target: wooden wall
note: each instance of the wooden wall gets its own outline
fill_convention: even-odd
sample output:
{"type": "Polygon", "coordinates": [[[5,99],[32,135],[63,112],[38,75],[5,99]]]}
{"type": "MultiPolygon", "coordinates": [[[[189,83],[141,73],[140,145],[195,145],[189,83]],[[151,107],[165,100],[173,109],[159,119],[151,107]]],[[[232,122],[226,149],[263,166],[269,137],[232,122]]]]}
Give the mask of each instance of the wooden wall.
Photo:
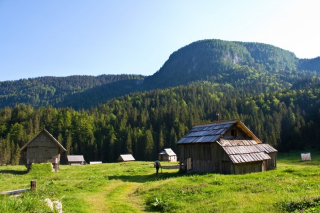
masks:
{"type": "Polygon", "coordinates": [[[159,154],[158,158],[160,161],[164,161],[177,162],[177,156],[170,156],[166,154],[159,154]]]}
{"type": "Polygon", "coordinates": [[[187,166],[187,159],[192,157],[192,171],[201,172],[215,172],[224,173],[228,174],[232,172],[231,167],[231,161],[228,156],[222,148],[216,143],[201,143],[197,144],[191,144],[179,145],[179,155],[180,163],[183,164],[183,168],[180,168],[186,170],[187,166]]]}
{"type": "Polygon", "coordinates": [[[58,170],[60,159],[60,155],[61,149],[57,143],[50,137],[47,134],[43,132],[33,139],[33,141],[28,144],[25,150],[26,165],[28,169],[32,163],[53,163],[56,171],[58,170]]]}
{"type": "Polygon", "coordinates": [[[234,174],[244,174],[257,172],[261,172],[263,169],[263,165],[262,167],[263,162],[261,161],[257,161],[259,162],[242,163],[238,164],[234,164],[234,174]]]}
{"type": "Polygon", "coordinates": [[[187,170],[187,164],[188,158],[192,158],[192,171],[197,172],[215,172],[225,174],[243,174],[255,172],[259,172],[267,170],[266,161],[263,165],[263,161],[238,164],[233,164],[229,157],[222,148],[216,143],[200,143],[198,144],[191,144],[179,145],[179,154],[181,169],[187,170]]]}
{"type": "Polygon", "coordinates": [[[266,161],[266,166],[268,171],[269,170],[276,169],[277,165],[277,152],[273,152],[275,153],[268,153],[268,154],[271,158],[271,159],[266,161]]]}

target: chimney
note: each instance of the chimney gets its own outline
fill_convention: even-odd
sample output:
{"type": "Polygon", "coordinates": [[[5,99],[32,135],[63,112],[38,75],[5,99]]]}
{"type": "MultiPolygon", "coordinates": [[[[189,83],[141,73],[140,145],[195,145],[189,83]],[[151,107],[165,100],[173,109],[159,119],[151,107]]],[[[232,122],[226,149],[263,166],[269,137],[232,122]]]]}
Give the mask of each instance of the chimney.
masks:
{"type": "Polygon", "coordinates": [[[216,120],[219,121],[220,121],[220,118],[219,113],[216,113],[216,120]]]}

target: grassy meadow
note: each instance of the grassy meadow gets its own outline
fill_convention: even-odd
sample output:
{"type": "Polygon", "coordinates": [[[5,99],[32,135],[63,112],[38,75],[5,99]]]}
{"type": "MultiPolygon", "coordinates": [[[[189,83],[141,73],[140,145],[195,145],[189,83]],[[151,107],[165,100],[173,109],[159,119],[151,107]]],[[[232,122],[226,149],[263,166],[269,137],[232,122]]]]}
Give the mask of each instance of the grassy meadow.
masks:
{"type": "Polygon", "coordinates": [[[282,153],[278,154],[277,170],[243,175],[197,174],[180,173],[176,167],[177,163],[163,163],[162,173],[156,178],[152,162],[142,162],[112,163],[78,166],[61,165],[58,173],[51,173],[46,165],[35,165],[28,174],[24,166],[0,166],[0,191],[5,191],[26,188],[30,188],[30,180],[37,180],[37,192],[30,191],[22,194],[18,197],[12,197],[5,195],[0,195],[0,212],[48,212],[52,211],[42,202],[46,198],[62,201],[63,212],[293,212],[302,210],[306,212],[320,212],[320,152],[314,151],[312,155],[312,161],[301,162],[300,152],[282,153]]]}

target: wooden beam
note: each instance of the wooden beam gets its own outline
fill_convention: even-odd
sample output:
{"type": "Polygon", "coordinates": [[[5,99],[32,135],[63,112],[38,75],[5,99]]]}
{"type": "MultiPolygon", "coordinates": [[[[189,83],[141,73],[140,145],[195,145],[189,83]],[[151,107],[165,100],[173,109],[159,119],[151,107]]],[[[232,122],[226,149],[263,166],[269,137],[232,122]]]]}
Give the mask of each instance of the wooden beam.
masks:
{"type": "Polygon", "coordinates": [[[0,193],[1,194],[8,194],[8,195],[12,194],[16,194],[25,192],[31,190],[27,188],[28,189],[21,189],[9,191],[4,191],[0,193]]]}

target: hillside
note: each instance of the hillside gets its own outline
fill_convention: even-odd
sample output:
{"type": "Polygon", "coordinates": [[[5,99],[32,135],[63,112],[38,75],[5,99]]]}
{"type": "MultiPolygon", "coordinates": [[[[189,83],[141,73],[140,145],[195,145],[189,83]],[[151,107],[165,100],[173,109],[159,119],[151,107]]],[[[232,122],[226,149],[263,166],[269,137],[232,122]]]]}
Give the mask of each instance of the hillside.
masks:
{"type": "MultiPolygon", "coordinates": [[[[210,79],[217,83],[221,82],[226,83],[230,83],[238,86],[237,81],[247,80],[248,77],[254,78],[255,77],[259,79],[256,83],[264,84],[264,81],[272,80],[276,83],[285,83],[287,85],[302,77],[310,76],[316,73],[312,72],[303,72],[306,70],[319,72],[320,68],[319,59],[298,59],[293,53],[274,46],[260,43],[238,42],[234,42],[218,40],[202,40],[190,44],[174,52],[164,64],[159,71],[152,76],[146,78],[145,83],[148,86],[155,85],[160,88],[171,86],[185,85],[186,83],[198,80],[206,80],[210,79]],[[294,75],[289,78],[286,75],[294,75]]],[[[254,83],[253,79],[247,83],[254,83]]]]}
{"type": "Polygon", "coordinates": [[[140,79],[144,76],[136,75],[101,75],[96,77],[92,76],[80,76],[58,77],[41,77],[35,78],[23,79],[16,81],[8,81],[0,82],[0,109],[8,106],[12,107],[20,103],[30,104],[35,107],[45,106],[52,105],[56,105],[65,100],[65,98],[71,95],[83,92],[89,89],[100,86],[109,84],[115,82],[126,80],[140,79]]]}
{"type": "Polygon", "coordinates": [[[313,59],[298,59],[293,53],[274,46],[260,43],[234,42],[211,39],[194,42],[182,48],[171,54],[169,58],[159,70],[154,74],[145,78],[142,85],[136,86],[129,86],[126,90],[123,86],[117,91],[114,87],[109,89],[109,85],[85,92],[82,97],[82,94],[73,95],[58,106],[64,107],[71,106],[76,109],[89,108],[105,102],[113,97],[118,97],[132,92],[141,91],[147,91],[155,89],[162,89],[182,85],[186,85],[193,82],[206,80],[212,83],[229,84],[242,94],[256,94],[270,91],[274,91],[287,89],[298,80],[313,76],[319,76],[320,67],[319,58],[313,59]],[[110,96],[108,91],[112,91],[115,89],[116,92],[110,96]],[[88,102],[84,102],[84,97],[88,97],[88,102]]]}
{"type": "Polygon", "coordinates": [[[44,198],[62,201],[63,212],[183,212],[299,212],[303,210],[307,212],[319,212],[320,208],[319,187],[320,175],[319,162],[319,152],[311,152],[312,161],[300,162],[300,152],[295,152],[288,154],[278,153],[277,169],[265,172],[242,175],[228,175],[192,173],[181,173],[175,168],[176,164],[163,162],[162,173],[156,178],[152,162],[136,162],[116,163],[76,166],[61,165],[58,173],[45,172],[43,167],[48,165],[35,165],[28,174],[24,166],[14,166],[0,167],[0,191],[5,191],[30,187],[30,180],[37,180],[37,191],[24,193],[21,197],[14,198],[0,195],[0,212],[51,212],[43,202],[44,198]]]}
{"type": "Polygon", "coordinates": [[[72,107],[76,109],[88,109],[105,103],[110,99],[122,96],[133,92],[148,91],[155,89],[161,89],[183,85],[198,81],[208,81],[212,83],[225,84],[229,84],[242,94],[257,94],[265,92],[282,90],[290,88],[292,84],[299,80],[313,76],[319,76],[320,68],[320,57],[313,59],[298,59],[293,53],[274,46],[260,43],[240,42],[234,42],[211,39],[194,42],[172,53],[169,58],[157,72],[150,76],[146,77],[134,75],[104,75],[96,77],[90,76],[48,77],[44,77],[14,81],[0,82],[0,108],[7,106],[13,107],[16,103],[23,103],[30,104],[34,107],[53,105],[55,107],[72,107]],[[145,78],[138,85],[136,80],[143,78],[145,78]]]}

